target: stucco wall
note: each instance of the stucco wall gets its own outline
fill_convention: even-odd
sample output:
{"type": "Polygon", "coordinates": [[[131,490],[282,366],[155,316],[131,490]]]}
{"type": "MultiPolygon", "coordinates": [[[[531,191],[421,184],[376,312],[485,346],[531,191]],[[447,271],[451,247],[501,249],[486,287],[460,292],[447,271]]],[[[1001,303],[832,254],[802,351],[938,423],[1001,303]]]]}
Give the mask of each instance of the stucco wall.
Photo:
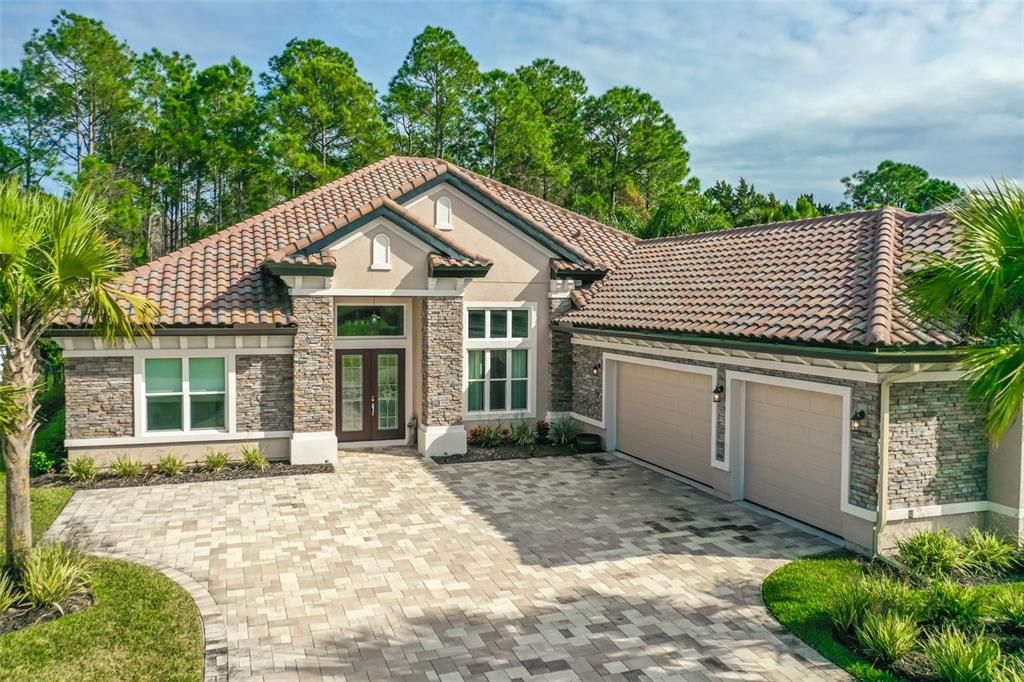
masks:
{"type": "Polygon", "coordinates": [[[240,459],[242,447],[260,447],[271,461],[287,461],[289,456],[289,438],[273,438],[258,440],[173,443],[73,448],[69,450],[68,457],[72,460],[84,457],[91,457],[99,467],[107,467],[119,456],[129,457],[146,465],[155,464],[166,454],[172,454],[182,458],[188,466],[201,463],[206,454],[213,452],[227,453],[232,459],[240,459]]]}
{"type": "Polygon", "coordinates": [[[66,439],[114,437],[134,436],[134,408],[133,401],[134,379],[134,365],[132,357],[70,357],[65,360],[66,422],[66,439]]]}
{"type": "Polygon", "coordinates": [[[374,289],[387,290],[398,289],[421,290],[427,288],[428,269],[427,256],[430,248],[411,242],[412,237],[381,217],[349,239],[343,240],[344,246],[334,248],[329,251],[338,263],[331,284],[334,289],[374,289]],[[390,241],[391,257],[391,270],[372,270],[372,239],[379,234],[387,235],[390,241]]]}
{"type": "Polygon", "coordinates": [[[236,377],[236,430],[243,432],[291,431],[293,424],[293,359],[291,355],[241,355],[236,357],[235,367],[236,377]]]}

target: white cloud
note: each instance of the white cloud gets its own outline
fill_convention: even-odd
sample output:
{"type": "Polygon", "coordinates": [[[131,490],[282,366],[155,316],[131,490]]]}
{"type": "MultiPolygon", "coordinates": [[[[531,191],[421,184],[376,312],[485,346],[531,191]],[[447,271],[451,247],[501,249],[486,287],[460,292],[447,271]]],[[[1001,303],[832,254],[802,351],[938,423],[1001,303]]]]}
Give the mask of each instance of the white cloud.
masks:
{"type": "Polygon", "coordinates": [[[1024,4],[1017,0],[986,2],[827,3],[823,2],[569,2],[537,4],[474,2],[445,3],[119,2],[24,3],[7,0],[2,4],[2,58],[5,65],[16,59],[31,27],[43,27],[61,6],[99,18],[140,52],[155,46],[192,53],[202,65],[237,55],[258,71],[292,37],[319,37],[352,52],[362,73],[383,90],[415,35],[428,23],[452,28],[485,68],[511,68],[544,55],[582,71],[594,92],[625,83],[652,92],[675,118],[689,140],[693,171],[706,183],[745,175],[762,189],[788,198],[810,190],[821,200],[841,199],[840,177],[888,158],[917,163],[939,176],[972,183],[994,175],[1024,178],[1024,4]]]}

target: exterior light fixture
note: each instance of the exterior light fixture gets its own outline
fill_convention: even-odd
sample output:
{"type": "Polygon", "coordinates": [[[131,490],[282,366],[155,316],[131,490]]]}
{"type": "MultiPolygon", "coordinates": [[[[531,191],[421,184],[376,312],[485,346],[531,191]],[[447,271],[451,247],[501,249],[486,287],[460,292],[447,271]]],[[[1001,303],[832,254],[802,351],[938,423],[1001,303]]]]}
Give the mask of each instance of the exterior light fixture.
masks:
{"type": "Polygon", "coordinates": [[[853,430],[857,430],[861,428],[864,423],[866,416],[866,412],[863,409],[855,411],[852,415],[851,420],[851,427],[853,430]]]}
{"type": "Polygon", "coordinates": [[[714,403],[718,403],[722,400],[724,393],[724,386],[720,384],[715,387],[712,394],[714,403]]]}
{"type": "Polygon", "coordinates": [[[600,374],[601,368],[601,363],[599,362],[592,366],[592,375],[596,377],[600,374]]]}

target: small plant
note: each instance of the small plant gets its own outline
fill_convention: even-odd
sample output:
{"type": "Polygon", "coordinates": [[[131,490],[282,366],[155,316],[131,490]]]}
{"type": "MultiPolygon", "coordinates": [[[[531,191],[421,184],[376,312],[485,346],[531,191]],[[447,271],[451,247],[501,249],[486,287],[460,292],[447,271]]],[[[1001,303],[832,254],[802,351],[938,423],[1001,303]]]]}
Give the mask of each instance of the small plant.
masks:
{"type": "Polygon", "coordinates": [[[998,666],[993,679],[994,682],[1021,682],[1024,678],[1024,660],[1019,654],[1016,656],[1004,656],[1002,660],[1002,664],[998,666]]]}
{"type": "Polygon", "coordinates": [[[875,608],[882,612],[895,612],[916,619],[922,610],[922,604],[921,593],[903,581],[886,575],[880,575],[866,579],[865,586],[873,595],[875,608]]]}
{"type": "Polygon", "coordinates": [[[976,528],[971,528],[964,540],[965,560],[967,570],[973,573],[983,575],[999,575],[1007,572],[1013,568],[1017,557],[1017,547],[995,533],[981,531],[976,528]]]}
{"type": "Polygon", "coordinates": [[[537,438],[539,443],[547,443],[549,439],[550,424],[545,420],[538,420],[536,427],[537,438]]]}
{"type": "Polygon", "coordinates": [[[40,475],[48,473],[54,469],[57,460],[49,453],[41,450],[30,453],[30,471],[32,475],[40,475]]]}
{"type": "Polygon", "coordinates": [[[573,444],[575,438],[580,432],[580,428],[574,420],[567,418],[563,418],[554,422],[551,427],[551,439],[555,444],[563,447],[567,447],[573,444]]]}
{"type": "Polygon", "coordinates": [[[89,558],[77,549],[57,543],[39,546],[29,555],[20,568],[21,580],[25,601],[35,606],[51,606],[63,613],[62,605],[70,596],[87,591],[89,584],[89,558]]]}
{"type": "Polygon", "coordinates": [[[143,467],[142,463],[127,456],[119,456],[111,462],[111,468],[116,477],[123,478],[131,478],[141,475],[143,471],[143,467]]]}
{"type": "Polygon", "coordinates": [[[1016,591],[1002,593],[992,604],[992,614],[996,623],[1008,630],[1017,633],[1024,633],[1024,592],[1016,591]]]}
{"type": "Polygon", "coordinates": [[[828,606],[828,613],[834,628],[837,632],[849,635],[853,634],[869,612],[875,602],[875,592],[866,580],[860,579],[838,589],[832,594],[828,606]]]}
{"type": "Polygon", "coordinates": [[[923,531],[897,543],[900,561],[915,573],[930,578],[943,578],[964,572],[967,565],[967,553],[960,541],[943,529],[939,531],[923,531]]]}
{"type": "Polygon", "coordinates": [[[213,473],[219,472],[223,470],[228,466],[230,459],[227,453],[216,451],[206,453],[203,466],[206,470],[213,473]]]}
{"type": "Polygon", "coordinates": [[[467,443],[471,445],[481,445],[483,440],[483,431],[482,427],[472,427],[467,433],[467,443]]]}
{"type": "Polygon", "coordinates": [[[251,446],[244,446],[241,451],[243,464],[245,468],[257,471],[266,471],[271,466],[262,448],[251,446]]]}
{"type": "Polygon", "coordinates": [[[871,613],[865,616],[862,623],[856,628],[856,637],[866,655],[870,658],[889,666],[914,650],[921,630],[910,616],[894,612],[886,613],[871,613]]]}
{"type": "Polygon", "coordinates": [[[67,474],[72,480],[80,482],[90,482],[96,478],[98,474],[98,469],[93,458],[89,457],[81,457],[73,460],[69,460],[67,464],[67,474]]]}
{"type": "Polygon", "coordinates": [[[987,610],[987,606],[984,593],[977,589],[961,585],[951,580],[935,580],[926,592],[922,610],[922,621],[938,626],[951,624],[964,629],[977,629],[981,627],[987,610]]]}
{"type": "Polygon", "coordinates": [[[519,421],[512,424],[511,433],[511,437],[513,442],[518,445],[525,446],[533,445],[537,442],[537,437],[530,422],[524,421],[519,421]]]}
{"type": "Polygon", "coordinates": [[[18,591],[17,587],[9,572],[0,570],[0,614],[13,606],[17,605],[22,599],[22,595],[18,591]]]}
{"type": "Polygon", "coordinates": [[[935,670],[942,679],[958,682],[987,682],[993,679],[1000,667],[1000,649],[997,642],[989,637],[968,635],[954,627],[947,627],[929,638],[926,648],[927,656],[935,670]]]}
{"type": "Polygon", "coordinates": [[[485,447],[497,447],[501,445],[505,442],[505,437],[501,425],[488,425],[481,427],[481,445],[485,447]]]}
{"type": "Polygon", "coordinates": [[[183,459],[171,453],[168,453],[159,459],[156,465],[156,469],[160,474],[168,476],[176,476],[184,472],[185,464],[183,459]]]}

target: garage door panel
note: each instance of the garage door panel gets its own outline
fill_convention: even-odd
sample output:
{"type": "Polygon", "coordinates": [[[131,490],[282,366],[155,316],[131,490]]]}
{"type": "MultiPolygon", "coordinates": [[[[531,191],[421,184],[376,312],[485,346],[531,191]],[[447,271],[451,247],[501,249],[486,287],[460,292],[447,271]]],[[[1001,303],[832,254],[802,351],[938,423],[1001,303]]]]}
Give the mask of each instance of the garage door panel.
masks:
{"type": "Polygon", "coordinates": [[[841,396],[755,382],[748,382],[746,388],[744,471],[744,496],[751,501],[814,526],[839,534],[842,530],[841,494],[842,440],[843,421],[841,396]]]}
{"type": "Polygon", "coordinates": [[[619,362],[617,378],[617,448],[623,452],[704,483],[709,483],[712,429],[711,377],[704,374],[666,369],[652,366],[619,362]]]}

